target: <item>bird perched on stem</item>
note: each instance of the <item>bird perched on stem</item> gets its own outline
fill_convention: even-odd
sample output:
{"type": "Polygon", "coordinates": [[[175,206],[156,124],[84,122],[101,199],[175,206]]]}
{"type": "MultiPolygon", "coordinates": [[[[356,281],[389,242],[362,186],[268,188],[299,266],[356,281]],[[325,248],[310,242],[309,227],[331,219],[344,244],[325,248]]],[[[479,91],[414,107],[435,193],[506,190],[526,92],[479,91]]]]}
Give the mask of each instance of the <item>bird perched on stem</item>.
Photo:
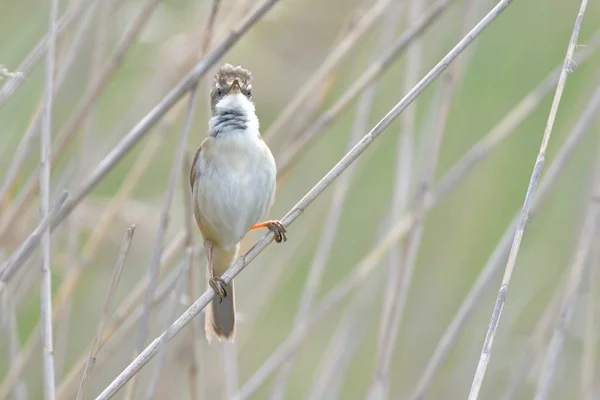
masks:
{"type": "Polygon", "coordinates": [[[257,223],[266,216],[274,201],[276,182],[276,167],[274,157],[259,133],[259,124],[252,98],[252,77],[250,72],[242,67],[225,64],[216,73],[210,94],[212,116],[209,123],[208,133],[198,149],[193,160],[190,173],[195,218],[202,235],[208,260],[208,282],[217,295],[205,312],[205,334],[209,342],[212,338],[233,340],[235,329],[235,302],[233,280],[227,285],[221,277],[237,257],[240,242],[249,231],[265,227],[274,232],[275,240],[279,243],[286,240],[286,230],[279,220],[257,223]]]}

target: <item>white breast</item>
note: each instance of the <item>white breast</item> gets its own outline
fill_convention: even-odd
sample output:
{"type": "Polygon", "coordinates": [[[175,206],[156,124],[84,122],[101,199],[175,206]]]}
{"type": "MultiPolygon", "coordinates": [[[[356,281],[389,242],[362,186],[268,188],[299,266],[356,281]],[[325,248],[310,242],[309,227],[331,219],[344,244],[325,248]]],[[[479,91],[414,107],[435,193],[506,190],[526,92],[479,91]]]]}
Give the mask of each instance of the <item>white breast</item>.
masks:
{"type": "MultiPolygon", "coordinates": [[[[204,238],[223,246],[232,245],[240,241],[253,225],[266,216],[273,202],[275,191],[276,169],[272,154],[258,134],[258,121],[253,111],[249,117],[249,122],[244,130],[235,129],[221,132],[215,137],[210,137],[204,142],[196,163],[196,180],[193,193],[196,217],[204,238]]],[[[212,129],[214,121],[210,121],[212,129]]]]}

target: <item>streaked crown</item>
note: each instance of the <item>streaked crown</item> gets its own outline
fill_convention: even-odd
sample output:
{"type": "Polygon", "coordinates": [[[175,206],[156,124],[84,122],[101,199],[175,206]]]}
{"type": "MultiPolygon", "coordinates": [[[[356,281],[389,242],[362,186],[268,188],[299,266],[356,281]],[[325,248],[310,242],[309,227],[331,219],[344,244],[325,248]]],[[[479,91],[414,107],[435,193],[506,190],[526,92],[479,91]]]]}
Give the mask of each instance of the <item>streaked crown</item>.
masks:
{"type": "Polygon", "coordinates": [[[229,94],[237,93],[239,91],[251,101],[252,101],[252,75],[248,70],[240,66],[236,66],[226,63],[215,73],[214,80],[214,85],[211,91],[211,105],[212,111],[214,114],[216,105],[222,98],[229,94]]]}

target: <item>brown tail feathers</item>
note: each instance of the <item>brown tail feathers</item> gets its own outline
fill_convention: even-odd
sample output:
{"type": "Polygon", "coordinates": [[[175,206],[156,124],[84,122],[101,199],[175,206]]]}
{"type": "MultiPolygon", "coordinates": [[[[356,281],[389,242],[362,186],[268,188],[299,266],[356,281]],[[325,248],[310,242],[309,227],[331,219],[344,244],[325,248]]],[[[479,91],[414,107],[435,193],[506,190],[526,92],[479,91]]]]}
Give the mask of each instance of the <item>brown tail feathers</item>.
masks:
{"type": "MultiPolygon", "coordinates": [[[[235,331],[235,304],[234,283],[232,280],[226,288],[227,296],[221,300],[216,296],[206,309],[205,316],[205,331],[206,337],[209,342],[216,337],[219,341],[226,339],[233,342],[235,331]]],[[[230,248],[224,249],[215,245],[213,248],[213,266],[215,275],[220,276],[225,272],[236,258],[239,248],[239,244],[230,248]]]]}

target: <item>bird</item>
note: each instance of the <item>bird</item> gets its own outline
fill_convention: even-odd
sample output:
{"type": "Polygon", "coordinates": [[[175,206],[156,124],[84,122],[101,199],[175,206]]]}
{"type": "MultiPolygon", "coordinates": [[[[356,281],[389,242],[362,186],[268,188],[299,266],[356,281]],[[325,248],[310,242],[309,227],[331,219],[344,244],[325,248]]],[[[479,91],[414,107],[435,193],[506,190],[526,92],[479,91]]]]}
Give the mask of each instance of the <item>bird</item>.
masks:
{"type": "Polygon", "coordinates": [[[278,220],[260,221],[265,219],[275,200],[277,170],[272,152],[261,136],[253,99],[252,74],[245,68],[226,63],[216,71],[210,93],[211,115],[206,136],[195,153],[190,170],[190,180],[194,216],[202,237],[208,263],[207,270],[208,284],[216,294],[205,312],[205,333],[209,344],[213,338],[233,341],[236,327],[234,282],[227,283],[220,277],[237,258],[240,242],[249,231],[264,228],[273,231],[277,244],[287,240],[286,227],[278,220]]]}

